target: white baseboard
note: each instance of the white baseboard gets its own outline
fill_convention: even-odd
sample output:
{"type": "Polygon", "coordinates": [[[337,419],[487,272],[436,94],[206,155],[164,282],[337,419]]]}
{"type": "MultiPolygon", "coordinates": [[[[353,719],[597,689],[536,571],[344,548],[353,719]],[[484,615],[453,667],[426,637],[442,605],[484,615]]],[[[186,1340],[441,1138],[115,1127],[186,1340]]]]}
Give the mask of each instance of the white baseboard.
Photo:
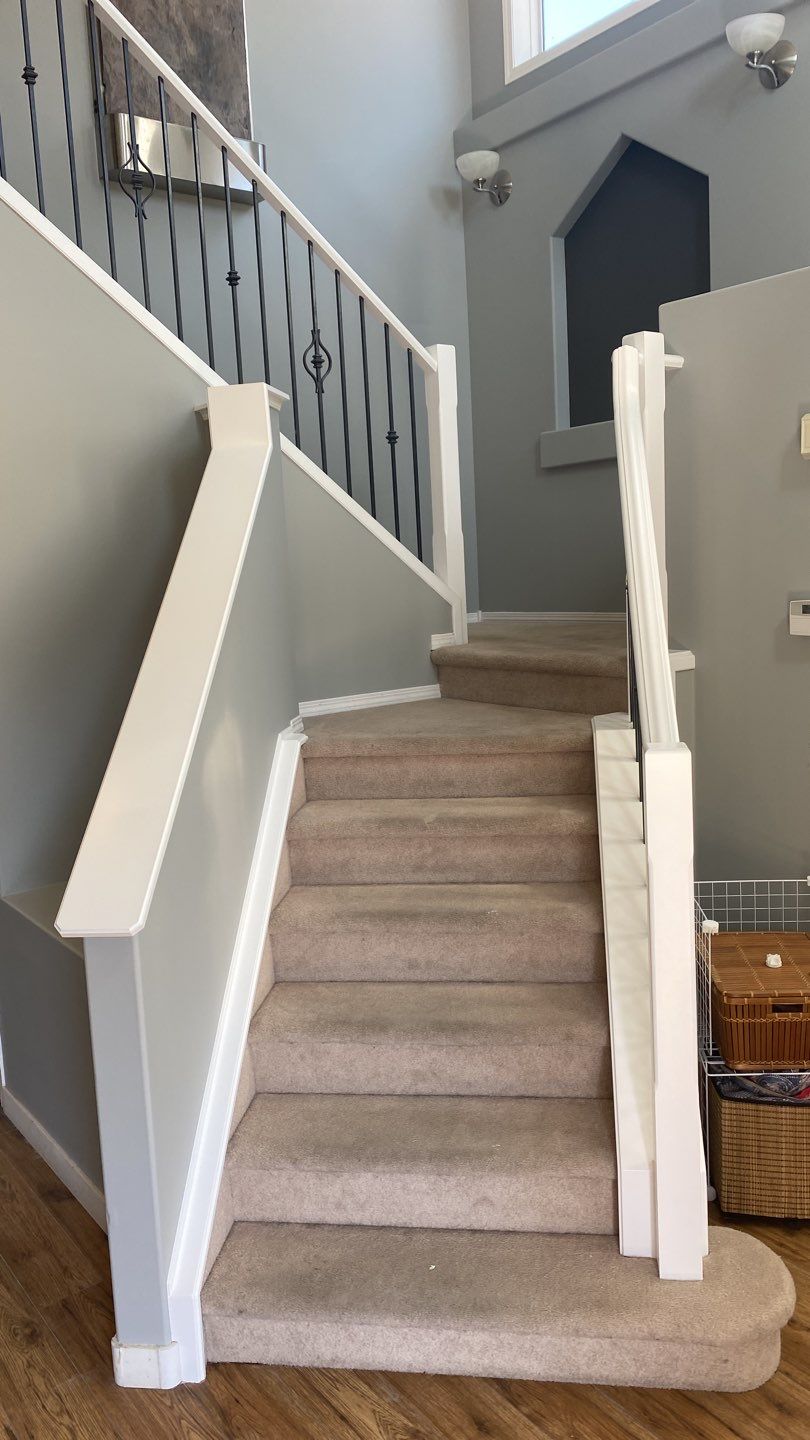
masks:
{"type": "Polygon", "coordinates": [[[103,1191],[87,1176],[30,1111],[4,1084],[0,1093],[0,1105],[4,1114],[34,1149],[45,1161],[67,1188],[103,1230],[107,1228],[105,1203],[103,1191]]]}
{"type": "Polygon", "coordinates": [[[115,1336],[111,1342],[114,1376],[117,1385],[127,1388],[152,1389],[172,1389],[182,1382],[180,1359],[180,1345],[175,1342],[161,1346],[121,1344],[115,1336]]]}
{"type": "Polygon", "coordinates": [[[440,689],[437,683],[396,690],[373,692],[301,702],[299,706],[300,715],[305,718],[322,715],[440,698],[440,689]]]}
{"type": "Polygon", "coordinates": [[[200,1297],[230,1131],[230,1124],[240,1076],[266,932],[284,841],[300,752],[306,737],[295,722],[279,736],[274,758],[205,1089],[168,1277],[169,1309],[172,1336],[178,1347],[177,1383],[203,1381],[206,1368],[200,1297]]]}
{"type": "Polygon", "coordinates": [[[431,651],[453,645],[459,643],[452,632],[447,633],[431,635],[430,645],[431,651]]]}
{"type": "Polygon", "coordinates": [[[567,622],[582,620],[589,622],[613,622],[624,619],[624,612],[564,611],[538,612],[524,611],[481,611],[477,618],[483,621],[498,621],[502,620],[535,622],[539,621],[552,622],[567,622]]]}

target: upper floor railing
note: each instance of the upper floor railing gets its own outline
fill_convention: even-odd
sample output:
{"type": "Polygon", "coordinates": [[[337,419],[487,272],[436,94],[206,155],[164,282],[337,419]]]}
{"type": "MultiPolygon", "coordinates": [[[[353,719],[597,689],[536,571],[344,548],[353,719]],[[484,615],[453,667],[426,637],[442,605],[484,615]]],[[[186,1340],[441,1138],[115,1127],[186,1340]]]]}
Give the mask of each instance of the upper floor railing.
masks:
{"type": "Polygon", "coordinates": [[[627,571],[630,711],[636,734],[640,792],[643,807],[649,919],[654,1074],[655,1176],[657,1250],[660,1275],[672,1279],[700,1279],[707,1246],[706,1183],[699,1110],[693,923],[693,824],[691,755],[679,736],[664,595],[665,561],[662,532],[664,384],[666,370],[683,362],[665,355],[661,335],[644,334],[629,337],[613,356],[615,422],[623,530],[627,571]],[[651,486],[651,466],[658,468],[651,486]]]}
{"type": "Polygon", "coordinates": [[[238,141],[109,0],[19,0],[18,66],[12,67],[9,45],[0,61],[0,175],[25,193],[78,244],[226,380],[263,380],[289,393],[288,438],[435,572],[457,598],[456,638],[464,638],[465,585],[460,513],[454,353],[451,347],[426,348],[268,176],[244,142],[238,141]],[[116,74],[117,113],[109,114],[108,75],[116,74]]]}

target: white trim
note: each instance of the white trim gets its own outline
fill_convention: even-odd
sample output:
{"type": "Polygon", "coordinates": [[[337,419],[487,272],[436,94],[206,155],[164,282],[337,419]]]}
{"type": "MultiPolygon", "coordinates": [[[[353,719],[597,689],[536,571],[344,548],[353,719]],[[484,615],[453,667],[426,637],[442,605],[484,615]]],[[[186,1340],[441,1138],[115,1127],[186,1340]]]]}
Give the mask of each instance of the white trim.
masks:
{"type": "Polygon", "coordinates": [[[286,436],[281,436],[281,454],[300,468],[337,503],[427,585],[432,589],[455,611],[459,604],[459,597],[443,580],[415,556],[352,497],[348,494],[286,436]]]}
{"type": "Polygon", "coordinates": [[[179,1381],[194,1382],[205,1378],[205,1353],[200,1296],[221,1182],[235,1100],[243,1061],[264,943],[288,820],[301,748],[307,737],[292,724],[278,738],[213,1050],[169,1269],[168,1296],[171,1332],[179,1352],[179,1381]]]}
{"type": "Polygon", "coordinates": [[[209,390],[212,450],[136,682],[55,922],[60,935],[87,937],[133,936],[144,928],[199,732],[246,557],[273,450],[273,433],[270,416],[275,394],[261,383],[209,390]]]}
{"type": "Polygon", "coordinates": [[[227,382],[217,374],[167,327],[151,313],[100,266],[44,216],[5,180],[0,179],[0,200],[78,270],[107,295],[138,324],[178,358],[209,388],[225,386],[227,382]]]}
{"type": "Polygon", "coordinates": [[[362,694],[349,695],[301,702],[299,706],[300,715],[305,718],[327,714],[358,710],[442,698],[438,683],[421,686],[362,694]]]}
{"type": "Polygon", "coordinates": [[[503,0],[504,58],[505,83],[508,84],[609,30],[659,3],[659,0],[633,0],[615,12],[549,49],[544,49],[542,41],[542,0],[503,0]],[[534,49],[528,58],[519,61],[517,57],[526,52],[527,44],[519,42],[530,30],[534,49]],[[538,21],[531,22],[535,14],[538,21]]]}
{"type": "Polygon", "coordinates": [[[613,622],[624,619],[623,612],[563,611],[542,612],[520,611],[480,611],[478,617],[481,621],[499,621],[503,620],[535,622],[539,621],[550,622],[568,622],[582,620],[589,622],[613,622]]]}
{"type": "Polygon", "coordinates": [[[0,1105],[7,1118],[55,1173],[65,1186],[102,1229],[106,1232],[107,1226],[105,1203],[103,1192],[74,1161],[22,1102],[3,1084],[0,1094],[0,1105]]]}
{"type": "Polygon", "coordinates": [[[612,715],[593,718],[596,788],[610,1024],[618,1187],[620,1252],[626,1256],[655,1257],[657,1253],[655,1222],[653,1081],[650,962],[646,860],[634,734],[627,715],[612,715]]]}
{"type": "Polygon", "coordinates": [[[115,1384],[125,1388],[150,1389],[172,1389],[182,1382],[179,1347],[175,1342],[163,1346],[122,1344],[114,1336],[111,1343],[115,1384]]]}
{"type": "Polygon", "coordinates": [[[696,670],[696,661],[694,653],[690,650],[678,649],[669,649],[670,663],[673,674],[696,670]]]}
{"type": "Polygon", "coordinates": [[[454,645],[457,643],[455,635],[451,632],[446,633],[432,635],[430,639],[430,647],[432,653],[435,650],[454,645]]]}

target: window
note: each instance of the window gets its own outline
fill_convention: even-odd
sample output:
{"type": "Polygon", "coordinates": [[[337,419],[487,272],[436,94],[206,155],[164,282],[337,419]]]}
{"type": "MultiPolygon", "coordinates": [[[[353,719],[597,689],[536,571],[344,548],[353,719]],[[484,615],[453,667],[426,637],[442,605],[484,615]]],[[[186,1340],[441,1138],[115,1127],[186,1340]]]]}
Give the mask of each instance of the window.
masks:
{"type": "Polygon", "coordinates": [[[507,83],[616,24],[657,4],[657,0],[585,0],[503,0],[505,74],[507,83]]]}

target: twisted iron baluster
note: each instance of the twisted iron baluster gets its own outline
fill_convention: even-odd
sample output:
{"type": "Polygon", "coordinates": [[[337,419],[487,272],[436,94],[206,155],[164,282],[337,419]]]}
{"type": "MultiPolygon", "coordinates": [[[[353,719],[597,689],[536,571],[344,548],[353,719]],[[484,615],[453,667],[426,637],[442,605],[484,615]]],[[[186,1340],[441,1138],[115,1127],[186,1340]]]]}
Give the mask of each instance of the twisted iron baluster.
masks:
{"type": "Polygon", "coordinates": [[[332,369],[332,356],[321,340],[318,318],[317,300],[314,267],[314,247],[311,239],[308,243],[309,276],[312,324],[310,345],[305,350],[302,359],[303,367],[314,383],[318,408],[319,431],[322,469],[327,473],[327,462],[324,405],[323,400],[325,382],[332,369]]]}

